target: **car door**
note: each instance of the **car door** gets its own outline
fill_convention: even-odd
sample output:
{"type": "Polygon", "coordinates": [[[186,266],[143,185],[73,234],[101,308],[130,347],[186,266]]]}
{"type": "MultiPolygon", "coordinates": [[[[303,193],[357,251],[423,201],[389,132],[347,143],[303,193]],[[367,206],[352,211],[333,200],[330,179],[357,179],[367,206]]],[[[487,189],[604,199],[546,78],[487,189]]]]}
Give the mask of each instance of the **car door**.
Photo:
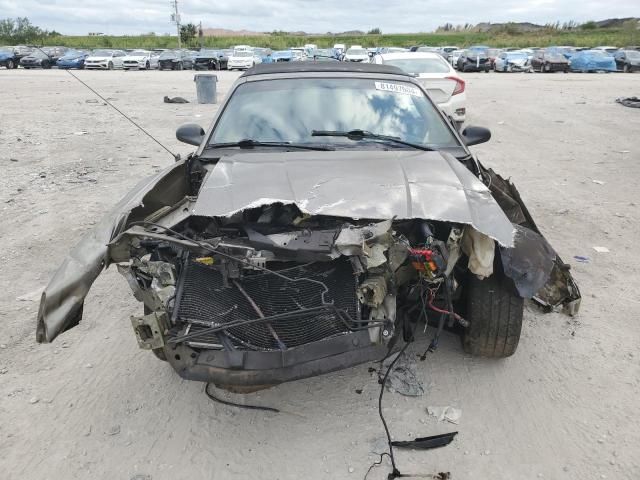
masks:
{"type": "Polygon", "coordinates": [[[114,66],[114,68],[123,68],[123,62],[125,54],[121,51],[115,51],[114,50],[112,59],[114,66]]]}
{"type": "Polygon", "coordinates": [[[624,52],[618,52],[614,55],[614,59],[616,64],[616,69],[619,70],[623,70],[625,61],[626,60],[624,52]]]}
{"type": "Polygon", "coordinates": [[[505,71],[507,70],[507,55],[506,53],[502,53],[496,59],[495,66],[495,70],[498,71],[500,70],[505,71]]]}

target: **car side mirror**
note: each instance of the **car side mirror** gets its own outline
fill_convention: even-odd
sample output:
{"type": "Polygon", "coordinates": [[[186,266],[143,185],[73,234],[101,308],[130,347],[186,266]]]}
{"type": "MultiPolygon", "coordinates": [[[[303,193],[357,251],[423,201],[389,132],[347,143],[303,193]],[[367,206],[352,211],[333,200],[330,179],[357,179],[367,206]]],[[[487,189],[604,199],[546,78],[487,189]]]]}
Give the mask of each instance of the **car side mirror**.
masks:
{"type": "Polygon", "coordinates": [[[463,140],[466,146],[470,146],[488,142],[491,138],[491,131],[487,128],[475,126],[467,126],[461,133],[463,140]]]}
{"type": "Polygon", "coordinates": [[[187,144],[197,146],[201,144],[203,140],[205,135],[205,131],[200,125],[192,123],[188,123],[180,126],[176,131],[176,138],[180,141],[187,144]]]}

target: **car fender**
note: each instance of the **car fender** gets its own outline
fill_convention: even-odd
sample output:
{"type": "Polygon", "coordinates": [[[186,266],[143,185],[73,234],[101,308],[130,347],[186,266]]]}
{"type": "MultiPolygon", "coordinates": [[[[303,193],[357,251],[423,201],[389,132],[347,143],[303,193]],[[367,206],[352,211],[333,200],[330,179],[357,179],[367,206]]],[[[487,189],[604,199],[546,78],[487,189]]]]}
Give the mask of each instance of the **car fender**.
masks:
{"type": "Polygon", "coordinates": [[[37,318],[36,339],[38,343],[50,343],[61,333],[77,325],[81,319],[85,299],[93,283],[109,262],[107,244],[127,227],[130,221],[142,220],[151,212],[165,205],[173,204],[184,196],[186,184],[184,180],[184,160],[173,164],[155,175],[142,180],[90,231],[73,247],[52,278],[42,294],[37,318]],[[132,213],[136,207],[141,207],[136,212],[132,213]]]}

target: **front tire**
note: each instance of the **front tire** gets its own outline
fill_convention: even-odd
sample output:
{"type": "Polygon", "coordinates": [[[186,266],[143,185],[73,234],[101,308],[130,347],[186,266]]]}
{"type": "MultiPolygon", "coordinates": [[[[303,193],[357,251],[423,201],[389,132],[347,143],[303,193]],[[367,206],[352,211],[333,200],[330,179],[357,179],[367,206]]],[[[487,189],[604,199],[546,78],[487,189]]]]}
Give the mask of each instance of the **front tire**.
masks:
{"type": "Polygon", "coordinates": [[[470,273],[467,288],[467,319],[470,323],[469,327],[464,331],[462,339],[464,351],[470,355],[492,358],[501,358],[508,357],[514,354],[517,348],[521,334],[524,304],[523,298],[519,297],[509,285],[495,273],[490,277],[480,280],[474,275],[470,273]]]}
{"type": "Polygon", "coordinates": [[[8,70],[11,69],[15,69],[16,67],[16,66],[13,60],[8,60],[6,67],[8,70]]]}
{"type": "Polygon", "coordinates": [[[625,64],[623,67],[623,72],[626,73],[630,73],[630,69],[628,64],[625,64]]]}
{"type": "Polygon", "coordinates": [[[114,66],[112,62],[109,62],[108,65],[108,70],[113,70],[114,66]]]}
{"type": "Polygon", "coordinates": [[[149,70],[150,68],[150,62],[146,62],[145,67],[146,70],[149,70]]]}

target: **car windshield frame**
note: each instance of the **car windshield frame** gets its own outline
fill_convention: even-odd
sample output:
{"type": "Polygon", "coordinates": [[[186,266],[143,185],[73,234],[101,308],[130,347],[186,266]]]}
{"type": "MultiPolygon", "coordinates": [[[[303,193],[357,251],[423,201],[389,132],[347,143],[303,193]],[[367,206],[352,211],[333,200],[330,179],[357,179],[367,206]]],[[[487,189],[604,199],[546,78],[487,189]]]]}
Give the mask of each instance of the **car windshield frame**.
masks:
{"type": "MultiPolygon", "coordinates": [[[[421,86],[409,76],[405,79],[380,75],[376,76],[327,76],[281,77],[250,80],[239,84],[233,90],[212,124],[201,147],[203,151],[221,144],[230,144],[244,140],[267,142],[291,143],[298,145],[324,145],[337,149],[380,148],[381,142],[375,139],[368,138],[357,141],[343,137],[313,137],[313,130],[343,130],[362,129],[378,135],[393,136],[400,140],[437,150],[454,150],[458,152],[465,149],[457,134],[421,86]],[[335,109],[317,113],[319,119],[309,120],[311,107],[314,102],[319,109],[334,103],[326,98],[326,91],[330,91],[336,98],[348,99],[351,94],[360,108],[366,99],[371,103],[367,107],[379,117],[367,122],[362,111],[347,123],[335,109]],[[252,118],[255,122],[258,117],[257,112],[269,112],[269,117],[263,117],[269,132],[262,138],[249,130],[253,127],[243,119],[252,118]],[[269,137],[268,133],[275,130],[270,123],[277,119],[281,129],[292,124],[299,125],[298,130],[278,131],[278,137],[269,137]],[[414,134],[406,136],[398,135],[397,131],[380,128],[380,120],[384,117],[387,125],[399,126],[414,134]],[[285,101],[292,98],[292,91],[299,95],[299,114],[293,121],[291,105],[285,101]],[[399,83],[410,93],[403,94],[388,88],[399,83]],[[382,112],[381,108],[390,108],[395,117],[382,112]],[[357,90],[369,90],[371,95],[358,95],[357,90]],[[276,109],[281,106],[285,113],[278,117],[276,109]],[[369,82],[369,89],[360,88],[365,82],[369,82]],[[326,119],[327,113],[333,114],[335,118],[326,119]],[[260,105],[256,105],[258,99],[264,99],[260,105]],[[416,132],[422,135],[421,139],[415,136],[416,132]],[[228,113],[243,110],[243,113],[228,113]],[[401,114],[408,118],[397,118],[401,114]],[[434,127],[427,127],[430,121],[434,127]]],[[[397,143],[381,141],[386,148],[404,148],[397,143]]],[[[353,107],[344,107],[342,114],[353,111],[353,107]]]]}
{"type": "Polygon", "coordinates": [[[366,49],[362,48],[351,48],[346,51],[346,55],[351,55],[364,56],[368,55],[368,53],[366,49]]]}

